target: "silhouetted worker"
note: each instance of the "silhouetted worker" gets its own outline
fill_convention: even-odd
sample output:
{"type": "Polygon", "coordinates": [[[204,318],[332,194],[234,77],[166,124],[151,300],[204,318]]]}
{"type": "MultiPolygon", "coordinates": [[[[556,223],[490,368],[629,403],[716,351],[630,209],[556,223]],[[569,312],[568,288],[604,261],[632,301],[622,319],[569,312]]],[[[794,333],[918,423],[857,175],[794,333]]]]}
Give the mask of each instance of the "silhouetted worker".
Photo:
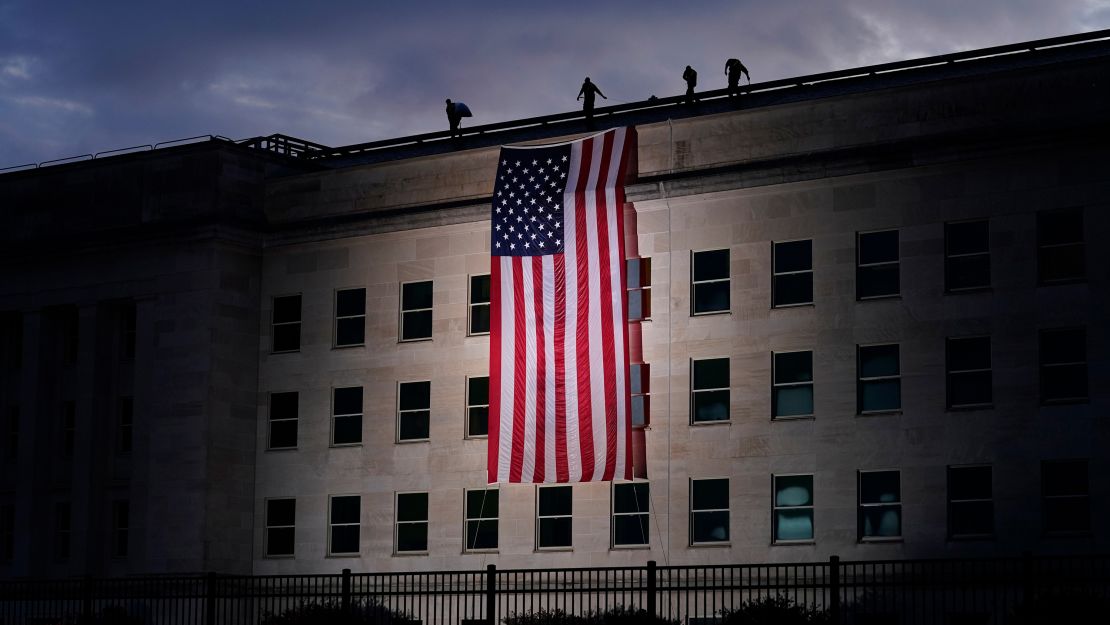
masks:
{"type": "Polygon", "coordinates": [[[726,61],[725,71],[728,77],[728,90],[730,96],[739,94],[739,83],[741,74],[747,75],[749,84],[750,84],[750,75],[747,69],[739,59],[735,58],[731,58],[726,61]]]}
{"type": "Polygon", "coordinates": [[[604,99],[608,98],[592,83],[589,77],[586,77],[578,95],[577,99],[584,99],[583,109],[586,115],[587,123],[592,123],[593,110],[595,101],[595,94],[600,96],[604,99]]]}
{"type": "Polygon", "coordinates": [[[697,72],[689,65],[687,65],[682,76],[687,85],[686,96],[686,101],[691,104],[694,100],[695,88],[697,84],[697,72]]]}
{"type": "Polygon", "coordinates": [[[456,108],[455,104],[450,99],[446,99],[446,114],[449,121],[451,134],[454,136],[458,135],[459,131],[459,126],[462,116],[456,108]]]}

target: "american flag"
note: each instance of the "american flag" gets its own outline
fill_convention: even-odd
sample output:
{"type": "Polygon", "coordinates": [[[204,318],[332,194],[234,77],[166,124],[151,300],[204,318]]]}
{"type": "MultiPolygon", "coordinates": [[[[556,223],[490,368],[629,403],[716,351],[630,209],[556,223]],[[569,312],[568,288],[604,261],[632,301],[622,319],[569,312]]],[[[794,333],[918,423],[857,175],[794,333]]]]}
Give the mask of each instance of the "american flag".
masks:
{"type": "Polygon", "coordinates": [[[624,265],[623,179],[634,147],[634,131],[622,127],[565,144],[502,148],[496,177],[491,219],[491,312],[488,483],[605,481],[632,478],[628,341],[624,265]]]}

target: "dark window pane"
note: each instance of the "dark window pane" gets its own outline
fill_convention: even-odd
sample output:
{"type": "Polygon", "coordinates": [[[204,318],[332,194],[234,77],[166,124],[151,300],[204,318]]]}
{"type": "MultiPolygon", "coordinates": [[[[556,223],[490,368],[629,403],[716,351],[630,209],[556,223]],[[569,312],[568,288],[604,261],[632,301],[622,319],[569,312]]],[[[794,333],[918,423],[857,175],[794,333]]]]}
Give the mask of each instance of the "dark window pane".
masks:
{"type": "Polygon", "coordinates": [[[645,375],[649,370],[649,365],[642,363],[632,363],[629,370],[630,392],[633,394],[647,393],[647,380],[645,375]]]}
{"type": "Polygon", "coordinates": [[[1037,221],[1038,229],[1038,241],[1040,245],[1057,245],[1084,241],[1082,209],[1070,209],[1044,212],[1039,213],[1037,221]]]}
{"type": "Polygon", "coordinates": [[[982,253],[989,252],[989,221],[976,221],[945,224],[945,233],[947,254],[952,255],[982,253]]]}
{"type": "Polygon", "coordinates": [[[485,376],[481,377],[473,377],[468,379],[468,403],[471,405],[485,405],[489,403],[489,378],[485,376]]]}
{"type": "Polygon", "coordinates": [[[1084,328],[1071,328],[1065,329],[1044,330],[1040,334],[1040,358],[1042,364],[1065,363],[1081,362],[1086,361],[1086,333],[1084,328]]]}
{"type": "Polygon", "coordinates": [[[812,381],[812,351],[801,352],[779,353],[774,354],[774,380],[775,384],[806,382],[812,381]]]}
{"type": "Polygon", "coordinates": [[[491,301],[490,275],[484,275],[482,276],[472,276],[470,280],[471,287],[470,294],[470,303],[474,304],[479,303],[486,303],[491,301]]]}
{"type": "Polygon", "coordinates": [[[647,424],[650,408],[650,400],[649,396],[643,395],[639,395],[631,397],[632,417],[632,425],[637,426],[642,426],[647,424]]]}
{"type": "Polygon", "coordinates": [[[295,524],[295,499],[272,499],[267,501],[267,513],[266,522],[268,526],[286,526],[295,524]]]}
{"type": "Polygon", "coordinates": [[[983,372],[948,374],[948,398],[949,406],[960,406],[989,404],[993,402],[992,384],[993,384],[991,371],[981,371],[983,372]]]}
{"type": "Polygon", "coordinates": [[[274,352],[293,351],[299,350],[300,344],[300,324],[292,324],[288,325],[279,325],[273,327],[273,345],[272,349],[274,352]]]}
{"type": "Polygon", "coordinates": [[[1082,280],[1085,276],[1085,260],[1086,251],[1084,245],[1067,245],[1069,246],[1043,248],[1038,251],[1038,271],[1039,279],[1041,283],[1076,280],[1082,280]]]}
{"type": "Polygon", "coordinates": [[[893,262],[899,260],[899,237],[897,229],[881,232],[861,233],[858,240],[859,252],[859,264],[863,265],[884,262],[893,262]]]}
{"type": "Polygon", "coordinates": [[[467,518],[493,518],[498,516],[499,498],[499,491],[495,489],[485,489],[483,490],[468,490],[466,496],[467,518]]]}
{"type": "Polygon", "coordinates": [[[859,412],[896,410],[900,409],[900,380],[894,379],[892,380],[872,381],[862,382],[860,386],[859,412]]]}
{"type": "Polygon", "coordinates": [[[365,312],[365,289],[359,288],[355,289],[341,290],[336,292],[336,316],[340,317],[358,315],[363,315],[365,312]]]}
{"type": "Polygon", "coordinates": [[[354,414],[363,412],[363,391],[362,387],[345,387],[334,389],[334,403],[333,414],[354,414]]]}
{"type": "Polygon", "coordinates": [[[362,419],[361,415],[337,417],[334,420],[334,438],[333,443],[337,445],[360,443],[362,440],[362,419]]]}
{"type": "Polygon", "coordinates": [[[297,418],[298,414],[298,404],[299,394],[296,392],[282,392],[280,393],[271,393],[271,419],[284,419],[297,418]]]}
{"type": "Polygon", "coordinates": [[[866,504],[900,502],[900,477],[897,471],[882,471],[880,472],[865,472],[860,474],[860,502],[866,504]]]}
{"type": "Polygon", "coordinates": [[[614,500],[614,512],[618,513],[633,512],[648,512],[649,501],[648,500],[649,492],[647,483],[637,483],[635,484],[622,484],[614,486],[613,494],[614,500]]]}
{"type": "Polygon", "coordinates": [[[1041,388],[1042,402],[1049,402],[1082,401],[1088,397],[1088,391],[1087,368],[1085,364],[1047,367],[1041,369],[1041,388]]]}
{"type": "Polygon", "coordinates": [[[560,518],[549,518],[539,519],[539,547],[543,548],[560,547],[570,547],[572,543],[572,520],[569,516],[560,518]]]}
{"type": "Polygon", "coordinates": [[[488,407],[481,407],[479,408],[468,408],[468,434],[471,436],[488,436],[488,407]]]}
{"type": "Polygon", "coordinates": [[[629,515],[617,516],[613,517],[614,529],[614,545],[648,545],[649,514],[629,515]]]}
{"type": "Polygon", "coordinates": [[[285,527],[283,528],[272,528],[267,530],[267,543],[266,547],[268,556],[285,556],[294,554],[295,534],[295,529],[291,527],[285,527]]]}
{"type": "Polygon", "coordinates": [[[297,322],[301,320],[301,295],[291,296],[275,297],[273,301],[274,305],[273,314],[273,323],[280,323],[297,322]]]}
{"type": "Polygon", "coordinates": [[[720,391],[704,391],[695,393],[693,399],[693,420],[696,422],[729,420],[729,390],[720,391]]]}
{"type": "Polygon", "coordinates": [[[898,375],[900,371],[899,364],[899,345],[893,344],[891,345],[862,346],[859,348],[860,374],[864,378],[898,375]]]}
{"type": "Polygon", "coordinates": [[[991,279],[991,266],[989,254],[976,256],[958,257],[948,259],[946,263],[946,285],[948,290],[955,290],[981,288],[989,287],[991,279]]]}
{"type": "Polygon", "coordinates": [[[778,276],[774,277],[773,289],[774,293],[774,306],[785,306],[797,304],[813,303],[813,273],[803,273],[778,276]]]}
{"type": "Polygon", "coordinates": [[[949,469],[949,497],[954,500],[967,499],[990,499],[992,495],[992,468],[988,465],[978,467],[957,467],[949,469]]]}
{"type": "Polygon", "coordinates": [[[729,282],[714,282],[716,283],[698,284],[694,285],[694,312],[699,313],[727,311],[730,309],[729,292],[729,282]]]}
{"type": "Polygon", "coordinates": [[[901,535],[900,517],[901,511],[900,506],[881,506],[877,507],[862,508],[860,512],[861,518],[861,531],[863,537],[897,537],[901,535]]]}
{"type": "Polygon", "coordinates": [[[729,358],[717,358],[713,359],[697,360],[693,361],[694,389],[729,388],[729,358]]]}
{"type": "Polygon", "coordinates": [[[288,420],[271,422],[270,427],[270,440],[269,444],[271,448],[297,447],[298,425],[298,420],[288,420]]]}
{"type": "Polygon", "coordinates": [[[401,522],[408,521],[428,521],[428,493],[403,493],[397,495],[397,520],[401,522]]]}
{"type": "Polygon", "coordinates": [[[432,335],[432,312],[431,310],[416,312],[408,312],[403,314],[403,327],[402,340],[412,340],[430,338],[432,335]]]}
{"type": "Polygon", "coordinates": [[[431,281],[406,283],[402,287],[402,310],[409,310],[431,308],[433,299],[432,285],[431,281]]]}
{"type": "Polygon", "coordinates": [[[353,317],[355,318],[338,319],[336,322],[336,346],[353,345],[360,345],[364,343],[365,325],[365,317],[353,317]]]}
{"type": "Polygon", "coordinates": [[[988,535],[993,533],[993,503],[989,501],[976,501],[972,502],[955,502],[951,504],[950,513],[950,534],[955,535],[988,535]]]}
{"type": "Polygon", "coordinates": [[[857,275],[857,297],[861,299],[866,298],[898,295],[900,291],[899,269],[900,265],[887,265],[863,267],[858,268],[857,275]]]}
{"type": "Polygon", "coordinates": [[[485,519],[481,520],[467,521],[467,549],[496,549],[498,546],[498,520],[494,519],[485,519]]]}
{"type": "Polygon", "coordinates": [[[350,526],[337,526],[332,528],[332,536],[331,553],[357,553],[359,550],[359,540],[360,528],[356,525],[350,526]]]}
{"type": "Polygon", "coordinates": [[[400,417],[400,423],[399,440],[421,440],[429,438],[430,411],[414,411],[402,413],[400,417]]]}
{"type": "Polygon", "coordinates": [[[796,476],[780,476],[775,478],[775,506],[779,507],[798,506],[808,506],[813,505],[812,487],[813,479],[812,475],[798,475],[796,476]]]}
{"type": "Polygon", "coordinates": [[[1090,530],[1090,503],[1088,498],[1084,497],[1045,500],[1045,515],[1046,531],[1053,532],[1084,532],[1090,530]]]}
{"type": "Polygon", "coordinates": [[[697,282],[708,280],[725,279],[729,278],[729,249],[718,250],[699,252],[694,253],[694,281],[697,282]]]}
{"type": "Polygon", "coordinates": [[[640,320],[645,318],[643,305],[644,297],[644,291],[636,289],[628,291],[628,320],[640,320]]]}
{"type": "Polygon", "coordinates": [[[644,286],[641,281],[641,258],[631,258],[626,260],[626,288],[631,289],[638,289],[644,286]]]}
{"type": "Polygon", "coordinates": [[[490,330],[490,306],[475,306],[470,309],[471,314],[470,323],[470,334],[477,334],[488,333],[490,330]]]}
{"type": "Polygon", "coordinates": [[[711,480],[696,480],[691,482],[692,494],[692,510],[716,509],[729,509],[728,479],[713,479],[711,480]]]}
{"type": "Polygon", "coordinates": [[[428,523],[405,523],[397,525],[397,539],[398,543],[397,548],[398,552],[421,551],[427,551],[427,543],[428,523]]]}
{"type": "Polygon", "coordinates": [[[782,417],[812,415],[814,411],[813,406],[813,386],[801,386],[797,387],[773,388],[773,416],[782,417]]]}
{"type": "Polygon", "coordinates": [[[947,365],[949,370],[987,369],[991,367],[991,344],[989,336],[960,339],[950,339],[947,344],[947,365]]]}
{"type": "Polygon", "coordinates": [[[570,515],[572,508],[572,487],[566,486],[564,487],[549,487],[539,489],[538,502],[538,514],[541,516],[570,515]]]}
{"type": "Polygon", "coordinates": [[[777,273],[812,270],[812,241],[808,240],[774,244],[774,272],[777,273]]]}
{"type": "Polygon", "coordinates": [[[331,498],[331,523],[335,524],[356,523],[360,522],[360,496],[340,496],[331,498]]]}
{"type": "Polygon", "coordinates": [[[399,384],[399,406],[402,411],[409,410],[430,409],[430,381],[420,381],[418,382],[408,382],[399,384]]]}
{"type": "Polygon", "coordinates": [[[1061,462],[1045,462],[1042,466],[1043,491],[1046,496],[1079,495],[1088,495],[1088,472],[1087,461],[1063,461],[1061,462]]]}
{"type": "Polygon", "coordinates": [[[693,542],[723,542],[729,540],[729,513],[725,510],[715,512],[698,512],[693,514],[693,542]]]}
{"type": "Polygon", "coordinates": [[[798,540],[812,540],[814,536],[813,523],[813,509],[776,510],[774,521],[775,540],[779,541],[798,540]]]}

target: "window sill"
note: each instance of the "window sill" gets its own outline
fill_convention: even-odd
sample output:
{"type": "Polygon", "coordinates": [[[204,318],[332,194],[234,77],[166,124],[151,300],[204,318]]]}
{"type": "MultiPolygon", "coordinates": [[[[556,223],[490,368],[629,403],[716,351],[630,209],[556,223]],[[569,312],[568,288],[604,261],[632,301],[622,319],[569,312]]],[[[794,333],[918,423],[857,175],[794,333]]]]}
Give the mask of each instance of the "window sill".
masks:
{"type": "Polygon", "coordinates": [[[273,555],[267,554],[262,557],[268,560],[291,560],[295,559],[295,554],[277,554],[273,555]]]}
{"type": "Polygon", "coordinates": [[[395,557],[416,557],[425,556],[429,555],[429,551],[425,550],[421,551],[395,551],[392,555],[395,557]]]}
{"type": "Polygon", "coordinates": [[[360,442],[344,443],[331,443],[328,448],[349,448],[360,447],[363,445],[361,441],[360,442]]]}
{"type": "Polygon", "coordinates": [[[1042,536],[1043,539],[1072,539],[1093,538],[1094,534],[1091,530],[1061,530],[1057,531],[1045,531],[1042,536]]]}
{"type": "Polygon", "coordinates": [[[859,544],[883,544],[900,543],[904,542],[904,538],[900,536],[898,537],[865,537],[858,540],[859,544]]]}
{"type": "Polygon", "coordinates": [[[903,411],[900,409],[895,409],[893,410],[881,410],[860,412],[856,414],[856,417],[890,416],[902,415],[903,411]]]}
{"type": "Polygon", "coordinates": [[[730,542],[724,541],[726,542],[712,542],[692,543],[687,546],[693,549],[731,548],[732,546],[730,542]]]}
{"type": "Polygon", "coordinates": [[[1082,398],[1046,399],[1042,399],[1040,403],[1040,407],[1046,407],[1068,405],[1078,405],[1091,403],[1089,397],[1082,398]]]}
{"type": "Polygon", "coordinates": [[[715,420],[713,421],[693,421],[688,424],[692,427],[701,427],[723,425],[730,425],[732,424],[731,420],[715,420]]]}
{"type": "Polygon", "coordinates": [[[815,308],[815,302],[801,302],[801,303],[772,305],[770,310],[779,310],[797,308],[815,308]]]}
{"type": "Polygon", "coordinates": [[[895,294],[881,295],[867,296],[863,297],[857,296],[857,302],[881,301],[886,300],[897,300],[901,299],[901,293],[895,294]]]}
{"type": "Polygon", "coordinates": [[[429,443],[431,438],[424,438],[422,439],[410,439],[396,440],[394,444],[404,444],[425,443],[429,443]]]}
{"type": "Polygon", "coordinates": [[[499,553],[499,549],[495,548],[489,549],[464,549],[461,553],[465,555],[468,554],[495,554],[499,553]]]}
{"type": "Polygon", "coordinates": [[[780,416],[772,416],[771,419],[772,422],[794,421],[810,421],[815,420],[815,415],[812,414],[808,415],[802,415],[780,416]]]}
{"type": "Polygon", "coordinates": [[[994,541],[996,538],[994,534],[967,534],[965,535],[952,535],[948,537],[948,542],[957,542],[961,543],[970,542],[977,542],[994,541]]]}
{"type": "Polygon", "coordinates": [[[367,346],[365,342],[361,343],[340,345],[333,345],[332,348],[334,350],[342,350],[363,347],[367,346]]]}
{"type": "Polygon", "coordinates": [[[649,544],[638,544],[634,545],[612,545],[609,550],[628,551],[638,551],[636,550],[647,551],[651,549],[649,544]]]}
{"type": "Polygon", "coordinates": [[[488,332],[474,333],[469,333],[465,336],[470,337],[486,337],[490,336],[491,333],[487,331],[488,332]]]}
{"type": "Polygon", "coordinates": [[[362,554],[355,552],[349,553],[334,553],[336,554],[328,553],[325,557],[329,559],[337,559],[356,558],[360,558],[362,554]]]}
{"type": "Polygon", "coordinates": [[[719,311],[711,311],[697,312],[691,311],[690,316],[693,317],[700,317],[720,315],[727,315],[731,314],[731,310],[721,310],[719,311]]]}
{"type": "Polygon", "coordinates": [[[816,539],[807,539],[805,540],[794,540],[772,541],[771,546],[775,547],[806,546],[812,546],[816,545],[816,539]]]}
{"type": "Polygon", "coordinates": [[[986,410],[990,410],[996,408],[992,401],[991,403],[955,405],[946,407],[946,412],[969,412],[986,410]]]}
{"type": "Polygon", "coordinates": [[[989,293],[993,291],[993,288],[989,285],[984,286],[968,287],[957,289],[947,289],[944,291],[944,295],[954,295],[977,294],[989,293]]]}
{"type": "Polygon", "coordinates": [[[1063,278],[1052,280],[1038,280],[1037,285],[1038,288],[1045,287],[1062,286],[1080,284],[1084,284],[1088,281],[1086,275],[1079,277],[1063,278]]]}
{"type": "Polygon", "coordinates": [[[432,337],[422,337],[420,338],[402,339],[398,339],[399,344],[407,343],[411,343],[428,342],[432,341],[432,337]]]}
{"type": "Polygon", "coordinates": [[[569,552],[573,552],[573,546],[567,546],[563,547],[536,547],[533,552],[540,553],[552,553],[569,552]]]}
{"type": "Polygon", "coordinates": [[[295,353],[299,353],[301,349],[297,349],[283,350],[273,350],[269,353],[272,355],[275,355],[295,353]]]}
{"type": "Polygon", "coordinates": [[[268,447],[264,450],[267,452],[282,452],[297,451],[298,447],[293,446],[291,447],[268,447]]]}
{"type": "Polygon", "coordinates": [[[464,436],[464,440],[488,440],[488,434],[486,435],[468,435],[464,436]]]}

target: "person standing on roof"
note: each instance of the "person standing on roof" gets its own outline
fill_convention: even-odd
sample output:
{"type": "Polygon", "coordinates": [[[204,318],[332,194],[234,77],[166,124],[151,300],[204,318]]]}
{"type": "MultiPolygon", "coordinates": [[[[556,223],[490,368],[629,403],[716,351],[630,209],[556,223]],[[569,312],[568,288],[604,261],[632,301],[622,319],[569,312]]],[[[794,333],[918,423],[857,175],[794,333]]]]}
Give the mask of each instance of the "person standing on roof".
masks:
{"type": "Polygon", "coordinates": [[[746,75],[750,85],[750,75],[748,70],[738,58],[731,58],[726,61],[725,69],[728,79],[728,91],[730,96],[738,95],[739,91],[739,83],[741,75],[746,75]]]}
{"type": "Polygon", "coordinates": [[[697,72],[689,65],[687,65],[683,74],[682,77],[687,86],[686,95],[685,93],[687,103],[692,103],[695,99],[694,95],[697,82],[697,72]]]}
{"type": "Polygon", "coordinates": [[[595,94],[600,96],[604,99],[608,99],[595,84],[591,82],[590,78],[586,77],[578,95],[577,99],[584,99],[583,107],[586,117],[587,123],[592,123],[592,119],[595,100],[595,94]]]}
{"type": "Polygon", "coordinates": [[[456,136],[459,132],[459,125],[462,117],[457,110],[455,105],[450,99],[446,99],[446,114],[448,118],[450,126],[450,131],[452,136],[456,136]]]}

